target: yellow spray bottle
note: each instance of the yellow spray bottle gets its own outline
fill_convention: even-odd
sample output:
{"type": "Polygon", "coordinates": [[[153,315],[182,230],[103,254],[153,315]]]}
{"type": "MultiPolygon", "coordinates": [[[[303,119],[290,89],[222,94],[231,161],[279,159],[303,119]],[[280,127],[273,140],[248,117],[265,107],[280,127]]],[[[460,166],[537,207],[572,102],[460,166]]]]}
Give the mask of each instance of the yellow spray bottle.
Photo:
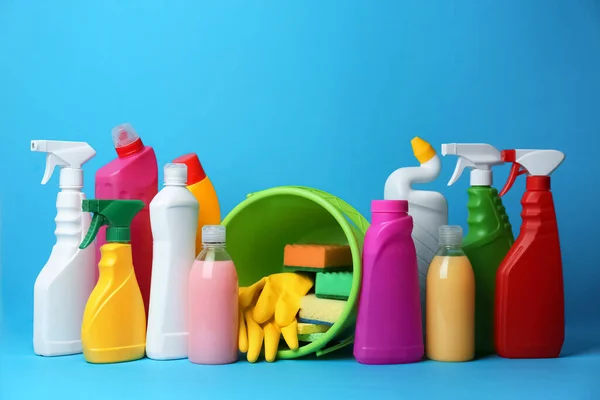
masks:
{"type": "Polygon", "coordinates": [[[82,206],[83,212],[92,212],[94,215],[88,232],[80,246],[81,250],[92,244],[101,226],[106,225],[106,243],[100,248],[101,258],[99,265],[99,279],[87,302],[83,317],[81,337],[84,357],[89,363],[113,363],[129,361],[143,358],[145,354],[146,318],[143,300],[133,267],[130,239],[130,224],[136,214],[144,208],[144,202],[137,200],[83,200],[82,206]]]}

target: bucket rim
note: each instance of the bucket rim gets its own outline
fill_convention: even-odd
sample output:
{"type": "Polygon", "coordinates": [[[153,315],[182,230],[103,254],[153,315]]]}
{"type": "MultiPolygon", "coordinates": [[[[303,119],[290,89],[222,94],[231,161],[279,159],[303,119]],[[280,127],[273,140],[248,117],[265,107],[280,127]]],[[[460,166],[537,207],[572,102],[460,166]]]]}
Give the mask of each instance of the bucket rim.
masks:
{"type": "MultiPolygon", "coordinates": [[[[352,269],[353,277],[351,290],[348,300],[340,317],[320,339],[302,346],[297,350],[279,350],[277,355],[278,359],[287,359],[298,358],[319,351],[347,328],[346,321],[353,315],[358,299],[362,277],[362,245],[357,241],[353,228],[360,232],[364,235],[364,231],[356,224],[352,223],[350,217],[341,209],[322,196],[324,194],[343,202],[340,198],[330,193],[309,187],[297,186],[277,186],[248,194],[244,200],[231,210],[222,222],[225,227],[241,210],[262,199],[279,195],[292,195],[305,198],[316,203],[328,211],[336,220],[342,229],[348,241],[352,256],[352,269]]],[[[360,217],[364,218],[355,208],[348,204],[360,217]]]]}

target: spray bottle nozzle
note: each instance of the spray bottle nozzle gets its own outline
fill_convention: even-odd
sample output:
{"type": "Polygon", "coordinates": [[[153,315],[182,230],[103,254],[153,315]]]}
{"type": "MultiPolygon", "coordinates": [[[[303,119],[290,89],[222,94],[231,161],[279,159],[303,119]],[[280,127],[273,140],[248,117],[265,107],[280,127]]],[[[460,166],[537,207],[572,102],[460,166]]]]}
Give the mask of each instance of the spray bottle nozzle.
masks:
{"type": "Polygon", "coordinates": [[[83,164],[88,161],[96,155],[96,151],[87,143],[83,142],[57,141],[45,140],[31,140],[31,151],[38,152],[42,152],[47,154],[46,169],[42,180],[42,184],[46,184],[51,177],[56,166],[66,167],[75,170],[73,174],[67,175],[61,175],[60,187],[83,187],[83,178],[81,170],[83,164]]]}
{"type": "Polygon", "coordinates": [[[465,168],[471,168],[471,186],[491,186],[492,182],[492,178],[491,167],[502,164],[501,153],[494,147],[488,144],[477,143],[473,144],[469,143],[465,144],[451,143],[442,145],[442,155],[458,155],[459,157],[455,170],[448,184],[449,186],[455,183],[461,176],[465,168]]]}
{"type": "Polygon", "coordinates": [[[82,201],[82,210],[85,212],[92,212],[94,215],[89,229],[83,241],[80,245],[80,249],[84,249],[89,246],[93,242],[101,227],[105,225],[108,227],[106,231],[106,238],[107,242],[118,243],[130,243],[130,225],[135,215],[144,208],[145,204],[140,200],[103,200],[91,199],[82,201]]]}
{"type": "Polygon", "coordinates": [[[512,187],[515,182],[517,177],[524,174],[528,174],[531,176],[548,176],[565,160],[565,154],[557,150],[512,150],[503,150],[501,154],[503,161],[512,163],[511,171],[508,179],[505,185],[498,195],[503,197],[512,187]]]}
{"type": "Polygon", "coordinates": [[[456,155],[457,153],[457,148],[455,143],[451,144],[442,144],[442,154],[443,156],[450,155],[456,155]]]}

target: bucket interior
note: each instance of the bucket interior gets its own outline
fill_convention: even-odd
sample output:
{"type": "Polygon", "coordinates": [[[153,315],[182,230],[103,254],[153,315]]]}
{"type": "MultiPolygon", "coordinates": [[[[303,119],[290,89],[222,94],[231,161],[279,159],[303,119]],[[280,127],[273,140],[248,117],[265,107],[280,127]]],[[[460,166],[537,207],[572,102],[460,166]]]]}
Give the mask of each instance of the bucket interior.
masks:
{"type": "Polygon", "coordinates": [[[240,287],[249,286],[265,276],[283,271],[284,246],[288,244],[335,244],[348,245],[348,240],[342,228],[338,222],[324,207],[310,199],[296,195],[286,194],[263,197],[246,205],[243,211],[235,214],[227,223],[227,248],[236,265],[240,287]]]}

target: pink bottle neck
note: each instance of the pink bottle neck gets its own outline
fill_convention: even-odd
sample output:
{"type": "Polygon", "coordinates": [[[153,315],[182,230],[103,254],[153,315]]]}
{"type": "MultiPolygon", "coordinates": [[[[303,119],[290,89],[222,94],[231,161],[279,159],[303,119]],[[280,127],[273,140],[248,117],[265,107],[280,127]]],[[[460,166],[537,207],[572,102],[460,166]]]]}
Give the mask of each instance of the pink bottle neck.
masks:
{"type": "Polygon", "coordinates": [[[372,224],[379,224],[389,222],[407,216],[408,214],[404,212],[377,212],[372,214],[372,224]]]}

